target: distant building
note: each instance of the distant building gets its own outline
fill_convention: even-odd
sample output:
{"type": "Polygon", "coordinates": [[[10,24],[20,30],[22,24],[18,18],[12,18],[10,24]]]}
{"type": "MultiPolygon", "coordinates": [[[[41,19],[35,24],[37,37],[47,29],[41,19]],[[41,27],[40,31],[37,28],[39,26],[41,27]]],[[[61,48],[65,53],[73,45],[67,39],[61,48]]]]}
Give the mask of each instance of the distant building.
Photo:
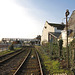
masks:
{"type": "Polygon", "coordinates": [[[58,24],[52,23],[48,23],[48,21],[46,21],[46,22],[43,29],[41,39],[41,44],[44,43],[46,43],[52,41],[54,39],[57,39],[59,35],[61,32],[61,30],[63,30],[65,26],[64,24],[58,24]],[[53,39],[51,39],[52,37],[53,39]]]}
{"type": "Polygon", "coordinates": [[[16,45],[17,44],[23,45],[22,44],[24,43],[29,45],[31,43],[29,42],[34,42],[34,45],[40,45],[41,36],[39,34],[36,38],[32,39],[19,38],[2,38],[2,42],[6,44],[12,44],[12,43],[16,45]]]}
{"type": "Polygon", "coordinates": [[[34,39],[37,39],[36,44],[36,45],[40,45],[41,39],[41,35],[36,35],[38,36],[34,39]]]}
{"type": "Polygon", "coordinates": [[[37,39],[41,41],[41,35],[37,35],[36,39],[37,39]]]}
{"type": "MultiPolygon", "coordinates": [[[[71,15],[68,22],[68,42],[70,43],[73,39],[74,37],[75,39],[75,10],[74,10],[71,15]]],[[[67,39],[66,32],[66,26],[63,31],[62,30],[60,37],[58,38],[63,40],[63,47],[66,47],[67,42],[66,39],[67,39]]]]}

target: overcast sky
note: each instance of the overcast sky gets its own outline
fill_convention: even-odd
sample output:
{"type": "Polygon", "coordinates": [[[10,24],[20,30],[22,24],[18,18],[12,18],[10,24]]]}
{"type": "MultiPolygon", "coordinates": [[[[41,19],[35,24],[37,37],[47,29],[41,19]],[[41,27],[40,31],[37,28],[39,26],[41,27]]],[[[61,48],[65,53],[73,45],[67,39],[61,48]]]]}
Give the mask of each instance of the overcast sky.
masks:
{"type": "Polygon", "coordinates": [[[65,13],[66,9],[69,9],[70,13],[71,16],[73,10],[75,10],[75,0],[0,0],[0,38],[34,38],[38,35],[41,35],[42,33],[43,28],[45,23],[45,21],[47,21],[51,23],[61,23],[62,21],[64,22],[66,21],[62,19],[65,18],[65,13]]]}

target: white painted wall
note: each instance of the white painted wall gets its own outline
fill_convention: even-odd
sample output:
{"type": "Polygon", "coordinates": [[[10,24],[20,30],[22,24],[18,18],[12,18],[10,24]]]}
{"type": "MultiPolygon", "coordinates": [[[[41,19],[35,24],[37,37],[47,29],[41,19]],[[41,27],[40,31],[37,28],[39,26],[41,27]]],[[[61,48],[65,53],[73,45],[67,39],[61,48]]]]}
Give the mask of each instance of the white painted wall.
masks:
{"type": "Polygon", "coordinates": [[[41,39],[41,45],[43,41],[48,42],[48,33],[50,32],[54,32],[54,27],[49,25],[47,22],[46,20],[46,22],[43,29],[41,39]],[[47,27],[46,29],[44,28],[47,27]]]}
{"type": "MultiPolygon", "coordinates": [[[[67,34],[66,30],[62,30],[61,32],[63,43],[63,47],[66,47],[67,43],[67,34]]],[[[68,37],[68,45],[73,39],[73,37],[68,37]]]]}
{"type": "Polygon", "coordinates": [[[46,22],[43,29],[41,39],[41,45],[43,41],[47,43],[48,41],[48,33],[51,32],[61,32],[61,30],[59,30],[55,27],[49,25],[47,21],[46,22]],[[47,27],[46,29],[44,28],[47,27]]]}
{"type": "Polygon", "coordinates": [[[66,30],[62,30],[61,33],[62,36],[62,40],[66,40],[67,38],[67,34],[66,30]]]}

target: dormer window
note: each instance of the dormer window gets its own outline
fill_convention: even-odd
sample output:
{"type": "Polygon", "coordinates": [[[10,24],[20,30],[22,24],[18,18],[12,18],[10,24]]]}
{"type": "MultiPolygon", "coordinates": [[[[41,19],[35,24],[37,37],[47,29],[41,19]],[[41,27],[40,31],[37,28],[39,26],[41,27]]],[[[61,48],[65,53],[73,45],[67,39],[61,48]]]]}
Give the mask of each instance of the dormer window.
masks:
{"type": "Polygon", "coordinates": [[[47,28],[45,25],[45,30],[47,28]]]}

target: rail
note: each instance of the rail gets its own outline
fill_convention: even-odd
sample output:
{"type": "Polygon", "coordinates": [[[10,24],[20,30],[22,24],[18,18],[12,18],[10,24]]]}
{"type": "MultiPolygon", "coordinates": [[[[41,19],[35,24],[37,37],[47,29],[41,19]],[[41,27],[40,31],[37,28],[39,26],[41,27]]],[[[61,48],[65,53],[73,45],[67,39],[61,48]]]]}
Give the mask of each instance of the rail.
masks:
{"type": "Polygon", "coordinates": [[[21,64],[17,69],[13,75],[17,75],[17,73],[22,66],[29,55],[31,51],[29,51],[29,52],[21,64]]]}
{"type": "Polygon", "coordinates": [[[43,71],[42,68],[39,56],[37,52],[36,50],[36,53],[38,58],[40,69],[41,75],[43,75],[43,71]]]}
{"type": "MultiPolygon", "coordinates": [[[[43,70],[42,70],[42,66],[41,65],[40,59],[38,54],[37,51],[31,50],[27,55],[19,67],[17,69],[14,73],[13,75],[17,75],[20,74],[21,75],[20,73],[20,71],[23,71],[24,72],[25,71],[26,74],[25,75],[27,74],[28,75],[28,74],[34,74],[35,75],[35,69],[36,69],[37,72],[40,73],[40,75],[43,75],[43,70]],[[32,70],[34,68],[30,67],[30,68],[28,68],[29,70],[28,72],[26,71],[27,68],[25,68],[23,69],[23,67],[25,67],[26,63],[28,64],[30,63],[29,60],[32,60],[33,61],[34,59],[37,59],[37,61],[31,62],[34,63],[34,62],[37,62],[38,64],[37,66],[39,66],[39,68],[38,69],[35,68],[35,66],[34,67],[35,69],[34,70],[32,70]],[[33,51],[34,51],[35,54],[33,55],[33,51]],[[32,56],[34,56],[33,58],[32,56]],[[36,57],[35,56],[36,55],[36,57]],[[30,69],[32,69],[30,70],[30,69]],[[29,71],[31,71],[29,72],[29,71]],[[23,71],[24,70],[24,71],[23,71]],[[37,70],[38,70],[38,71],[37,70]],[[38,71],[39,71],[39,72],[38,71]]],[[[34,65],[34,64],[30,64],[30,65],[34,65]]],[[[38,75],[38,74],[37,75],[38,75]]]]}
{"type": "Polygon", "coordinates": [[[12,58],[24,51],[23,49],[22,51],[20,50],[18,51],[16,52],[18,53],[14,52],[6,55],[0,57],[0,65],[12,58]],[[11,56],[8,56],[9,55],[11,56]],[[6,57],[5,58],[5,56],[6,56],[6,57]]]}

